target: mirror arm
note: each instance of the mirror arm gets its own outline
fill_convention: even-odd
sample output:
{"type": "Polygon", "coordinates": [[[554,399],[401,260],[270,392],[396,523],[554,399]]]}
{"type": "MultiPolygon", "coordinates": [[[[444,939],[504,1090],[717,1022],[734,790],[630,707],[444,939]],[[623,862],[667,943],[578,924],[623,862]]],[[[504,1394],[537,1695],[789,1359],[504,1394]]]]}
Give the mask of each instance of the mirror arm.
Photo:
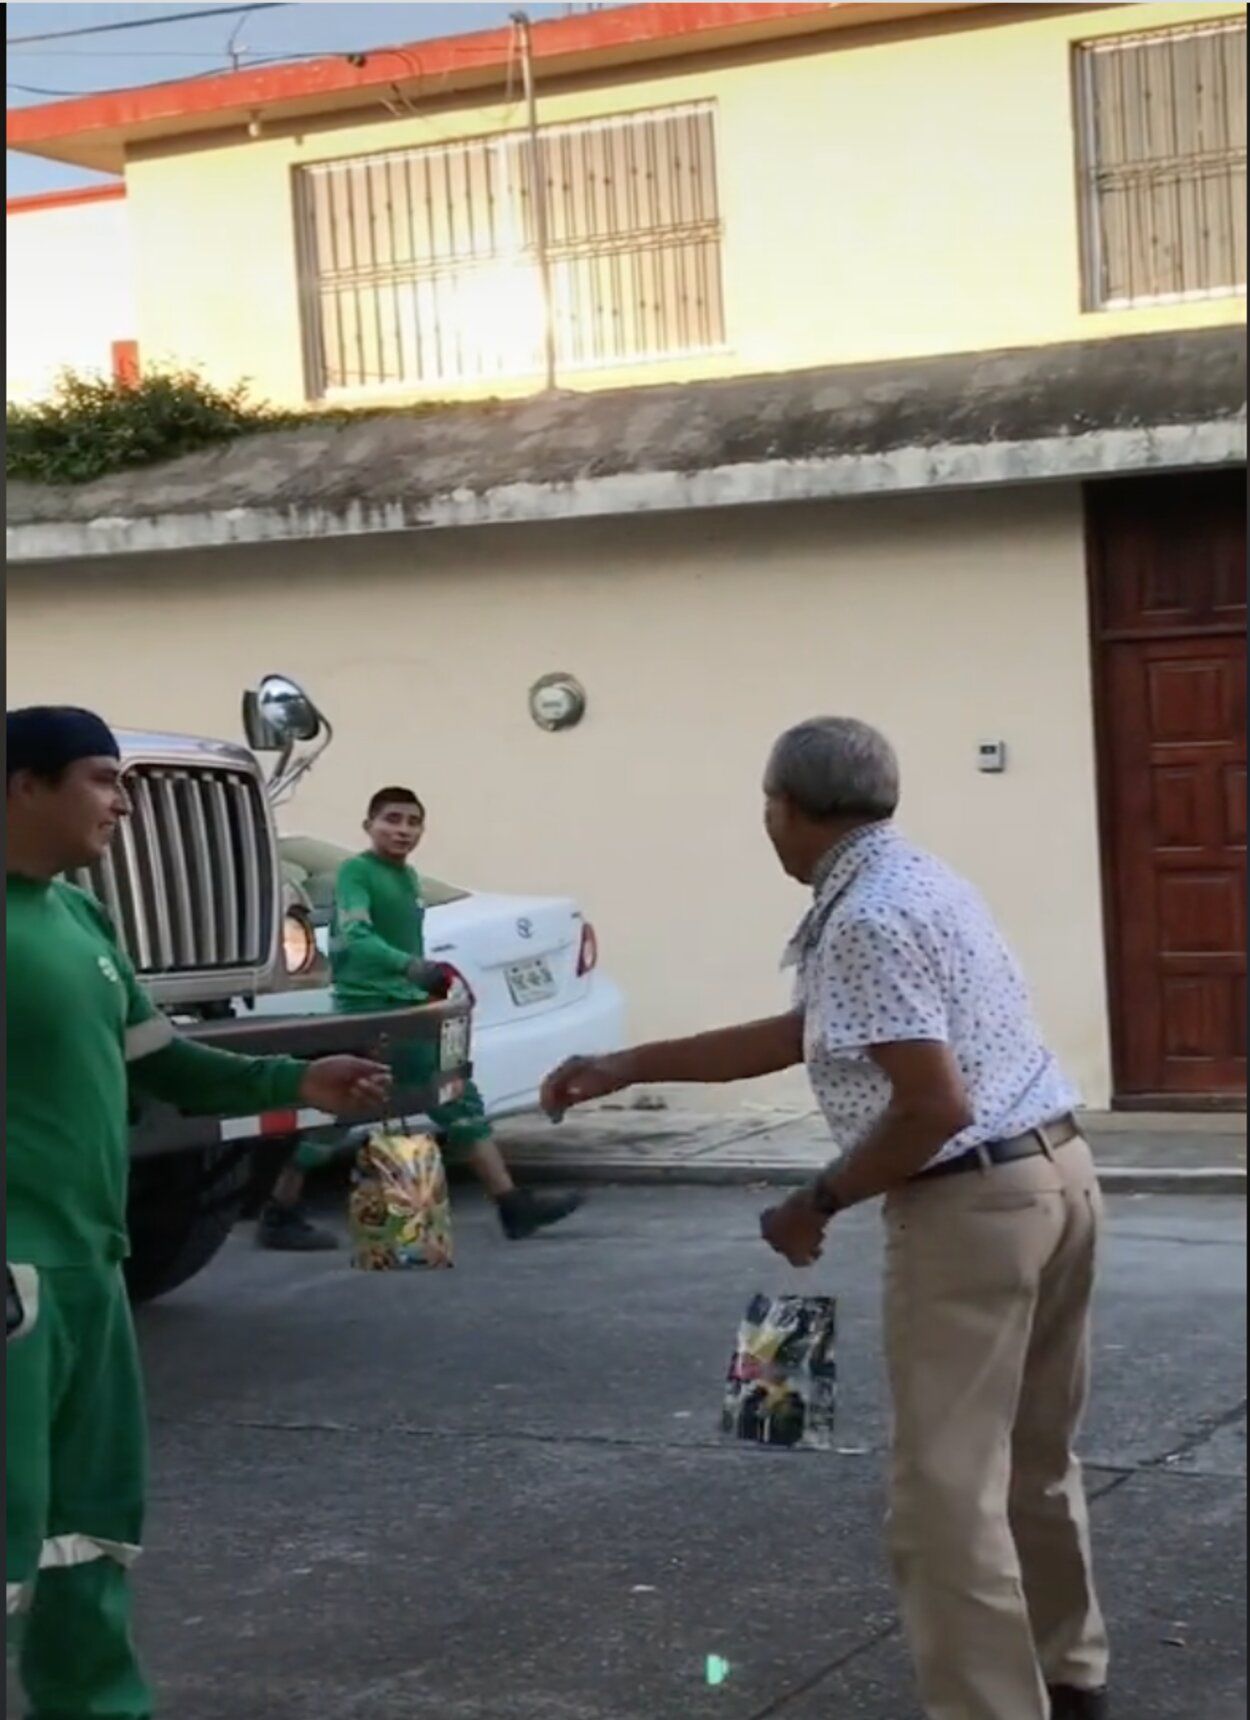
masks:
{"type": "Polygon", "coordinates": [[[322,732],[310,753],[291,764],[294,747],[293,741],[286,746],[270,778],[267,789],[270,801],[274,806],[284,803],[291,795],[307,773],[311,770],[333,740],[334,732],[333,727],[323,713],[318,712],[322,726],[322,732]]]}

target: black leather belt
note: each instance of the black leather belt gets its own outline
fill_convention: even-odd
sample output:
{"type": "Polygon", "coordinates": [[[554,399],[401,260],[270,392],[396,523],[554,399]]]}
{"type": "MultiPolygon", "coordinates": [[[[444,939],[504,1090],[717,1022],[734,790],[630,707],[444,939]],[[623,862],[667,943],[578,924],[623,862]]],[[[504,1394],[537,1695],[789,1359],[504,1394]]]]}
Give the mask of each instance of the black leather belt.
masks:
{"type": "Polygon", "coordinates": [[[1012,1137],[971,1148],[919,1173],[912,1181],[929,1180],[1023,1160],[1052,1152],[1078,1137],[1080,1131],[1074,1118],[1069,1114],[1012,1137]]]}

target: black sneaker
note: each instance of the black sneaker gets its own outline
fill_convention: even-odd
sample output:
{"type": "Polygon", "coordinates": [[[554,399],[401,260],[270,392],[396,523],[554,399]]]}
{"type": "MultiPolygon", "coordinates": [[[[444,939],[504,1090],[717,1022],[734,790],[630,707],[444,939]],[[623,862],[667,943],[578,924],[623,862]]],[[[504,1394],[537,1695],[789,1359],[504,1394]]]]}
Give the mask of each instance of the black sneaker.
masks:
{"type": "Polygon", "coordinates": [[[527,1189],[516,1189],[498,1202],[500,1222],[508,1240],[523,1240],[567,1218],[583,1205],[585,1197],[579,1194],[568,1194],[553,1196],[538,1195],[527,1189]]]}
{"type": "Polygon", "coordinates": [[[257,1230],[257,1246],[270,1250],[300,1252],[317,1252],[335,1250],[339,1242],[329,1231],[313,1224],[308,1218],[302,1206],[291,1206],[269,1201],[262,1211],[257,1230]]]}
{"type": "Polygon", "coordinates": [[[1051,1720],[1109,1720],[1110,1711],[1107,1689],[1088,1690],[1067,1686],[1050,1686],[1048,1692],[1051,1702],[1051,1720]]]}

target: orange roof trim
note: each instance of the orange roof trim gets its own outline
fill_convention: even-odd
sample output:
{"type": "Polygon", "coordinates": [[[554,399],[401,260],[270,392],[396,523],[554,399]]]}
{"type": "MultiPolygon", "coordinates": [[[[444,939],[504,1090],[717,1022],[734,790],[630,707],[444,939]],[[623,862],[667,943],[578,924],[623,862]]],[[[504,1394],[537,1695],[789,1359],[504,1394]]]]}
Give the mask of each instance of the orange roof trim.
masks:
{"type": "Polygon", "coordinates": [[[11,215],[35,213],[40,211],[124,199],[126,192],[125,183],[80,187],[63,190],[14,196],[6,199],[6,214],[11,215]]]}
{"type": "MultiPolygon", "coordinates": [[[[94,94],[8,111],[6,147],[102,171],[123,172],[128,145],[246,125],[256,115],[278,120],[364,107],[394,87],[436,95],[500,84],[514,67],[514,34],[506,28],[360,51],[354,66],[346,55],[94,94]]],[[[636,4],[539,23],[532,30],[534,55],[539,75],[551,76],[733,46],[742,43],[968,9],[973,0],[957,4],[771,2],[751,4],[636,4]]]]}

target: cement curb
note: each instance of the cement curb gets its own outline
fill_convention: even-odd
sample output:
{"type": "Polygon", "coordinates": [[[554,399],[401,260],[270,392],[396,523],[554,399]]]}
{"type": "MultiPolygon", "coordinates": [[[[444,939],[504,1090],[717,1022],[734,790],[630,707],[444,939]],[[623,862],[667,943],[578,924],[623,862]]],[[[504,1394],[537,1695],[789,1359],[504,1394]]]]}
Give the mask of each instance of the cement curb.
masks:
{"type": "Polygon", "coordinates": [[[1099,1169],[1100,1184],[1108,1193],[1125,1193],[1245,1196],[1247,1172],[1244,1168],[1215,1166],[1167,1169],[1110,1166],[1099,1169]]]}
{"type": "MultiPolygon", "coordinates": [[[[645,1186],[799,1186],[813,1177],[812,1163],[744,1162],[718,1162],[709,1159],[679,1160],[614,1159],[604,1156],[578,1161],[532,1160],[523,1153],[509,1154],[510,1163],[522,1180],[575,1186],[616,1185],[645,1186]]],[[[1246,1197],[1246,1169],[1216,1166],[1184,1168],[1108,1166],[1100,1170],[1100,1183],[1108,1194],[1204,1195],[1246,1197]]]]}

